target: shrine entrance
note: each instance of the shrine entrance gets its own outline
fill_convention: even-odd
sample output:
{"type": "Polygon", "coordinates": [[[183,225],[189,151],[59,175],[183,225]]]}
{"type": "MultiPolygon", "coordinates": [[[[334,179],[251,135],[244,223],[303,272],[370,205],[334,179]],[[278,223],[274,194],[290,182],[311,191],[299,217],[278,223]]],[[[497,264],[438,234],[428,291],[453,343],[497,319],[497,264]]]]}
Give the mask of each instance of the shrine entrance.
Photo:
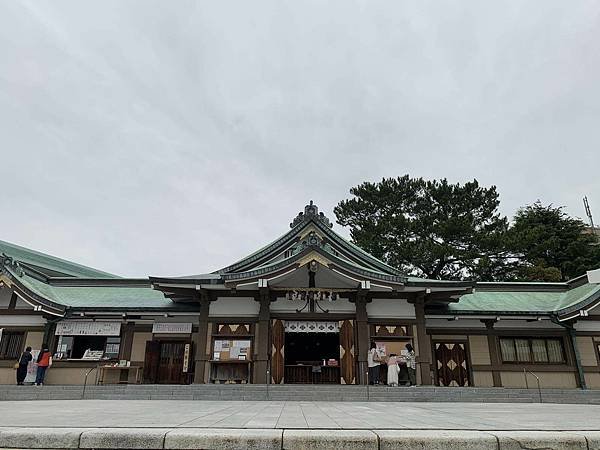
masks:
{"type": "Polygon", "coordinates": [[[271,373],[273,383],[300,384],[355,384],[354,328],[351,320],[330,322],[322,321],[290,321],[274,320],[272,326],[272,340],[271,373]]]}
{"type": "Polygon", "coordinates": [[[339,352],[339,333],[302,332],[285,333],[285,383],[323,384],[340,384],[339,352]]]}

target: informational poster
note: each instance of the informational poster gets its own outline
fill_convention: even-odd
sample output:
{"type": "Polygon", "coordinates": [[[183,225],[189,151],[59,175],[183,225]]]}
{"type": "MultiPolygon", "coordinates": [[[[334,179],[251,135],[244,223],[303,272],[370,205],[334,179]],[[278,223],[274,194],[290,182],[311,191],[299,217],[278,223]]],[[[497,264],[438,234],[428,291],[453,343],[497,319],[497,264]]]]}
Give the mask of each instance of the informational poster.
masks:
{"type": "Polygon", "coordinates": [[[155,334],[190,334],[192,331],[192,323],[154,323],[152,332],[155,334]]]}
{"type": "Polygon", "coordinates": [[[56,328],[55,335],[60,336],[120,336],[121,322],[102,322],[98,321],[94,322],[86,321],[61,321],[56,324],[56,328]]]}
{"type": "Polygon", "coordinates": [[[32,357],[32,361],[30,361],[28,365],[27,372],[24,383],[31,383],[31,384],[35,383],[37,372],[37,359],[41,350],[31,350],[32,357]]]}
{"type": "Polygon", "coordinates": [[[185,344],[184,350],[183,365],[183,370],[182,368],[183,373],[187,373],[189,368],[189,362],[191,345],[188,343],[189,344],[185,344]]]}
{"type": "Polygon", "coordinates": [[[213,346],[213,360],[234,360],[247,359],[250,352],[251,344],[251,340],[247,339],[232,339],[215,339],[213,346]],[[242,355],[245,358],[241,358],[242,355]]]}

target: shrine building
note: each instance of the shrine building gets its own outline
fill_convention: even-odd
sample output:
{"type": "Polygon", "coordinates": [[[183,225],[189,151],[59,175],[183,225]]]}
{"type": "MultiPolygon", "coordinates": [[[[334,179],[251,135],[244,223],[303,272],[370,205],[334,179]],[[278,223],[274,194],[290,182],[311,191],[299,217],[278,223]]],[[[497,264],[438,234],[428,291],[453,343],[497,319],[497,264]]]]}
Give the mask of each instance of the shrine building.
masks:
{"type": "Polygon", "coordinates": [[[83,384],[86,373],[95,367],[102,383],[130,382],[170,384],[211,383],[301,383],[366,384],[367,356],[372,341],[383,354],[402,354],[407,342],[415,347],[418,385],[493,387],[525,387],[524,370],[537,374],[544,388],[600,388],[600,269],[567,282],[551,283],[515,283],[430,280],[407,276],[334,233],[330,220],[311,202],[294,218],[285,234],[248,256],[212,273],[177,277],[124,278],[14,245],[0,240],[0,384],[15,384],[13,365],[27,345],[38,351],[45,342],[54,356],[45,381],[49,384],[83,384]]]}

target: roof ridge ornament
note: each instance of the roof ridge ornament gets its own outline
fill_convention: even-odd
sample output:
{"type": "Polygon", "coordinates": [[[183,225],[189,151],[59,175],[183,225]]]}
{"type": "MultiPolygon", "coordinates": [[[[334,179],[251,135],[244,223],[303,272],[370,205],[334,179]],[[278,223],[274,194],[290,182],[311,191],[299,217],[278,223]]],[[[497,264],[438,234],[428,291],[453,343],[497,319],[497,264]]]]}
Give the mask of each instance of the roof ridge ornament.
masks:
{"type": "Polygon", "coordinates": [[[332,229],[333,225],[329,219],[322,212],[320,213],[318,212],[318,208],[311,199],[309,204],[305,206],[304,212],[300,212],[296,217],[290,224],[290,228],[295,228],[298,224],[310,221],[311,220],[315,220],[319,221],[327,227],[332,229]]]}
{"type": "MultiPolygon", "coordinates": [[[[12,257],[3,252],[0,256],[0,269],[4,267],[10,269],[14,270],[19,277],[23,277],[25,273],[19,262],[12,257]]],[[[0,273],[3,271],[1,269],[0,273]]]]}

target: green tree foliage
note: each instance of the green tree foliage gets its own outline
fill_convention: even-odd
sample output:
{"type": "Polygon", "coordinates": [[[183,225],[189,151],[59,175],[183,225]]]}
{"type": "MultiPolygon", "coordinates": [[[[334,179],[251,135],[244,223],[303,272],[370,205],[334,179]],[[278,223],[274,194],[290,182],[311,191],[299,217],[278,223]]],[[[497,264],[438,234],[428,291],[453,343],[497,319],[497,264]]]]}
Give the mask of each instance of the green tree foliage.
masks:
{"type": "Polygon", "coordinates": [[[517,279],[533,281],[563,281],[583,274],[588,270],[600,267],[600,247],[596,238],[592,235],[584,233],[586,226],[581,220],[569,217],[561,207],[543,206],[539,201],[531,205],[520,209],[515,215],[512,226],[508,235],[507,246],[510,250],[520,261],[520,266],[517,271],[517,279]]]}
{"type": "Polygon", "coordinates": [[[446,179],[429,181],[419,178],[412,178],[407,175],[402,177],[384,179],[378,183],[366,182],[349,190],[354,198],[342,201],[334,209],[339,224],[349,227],[352,240],[366,251],[409,274],[435,279],[466,279],[492,280],[507,277],[512,268],[508,262],[503,240],[508,227],[508,221],[498,213],[499,197],[495,187],[483,188],[476,180],[462,184],[450,184],[446,179]]]}

